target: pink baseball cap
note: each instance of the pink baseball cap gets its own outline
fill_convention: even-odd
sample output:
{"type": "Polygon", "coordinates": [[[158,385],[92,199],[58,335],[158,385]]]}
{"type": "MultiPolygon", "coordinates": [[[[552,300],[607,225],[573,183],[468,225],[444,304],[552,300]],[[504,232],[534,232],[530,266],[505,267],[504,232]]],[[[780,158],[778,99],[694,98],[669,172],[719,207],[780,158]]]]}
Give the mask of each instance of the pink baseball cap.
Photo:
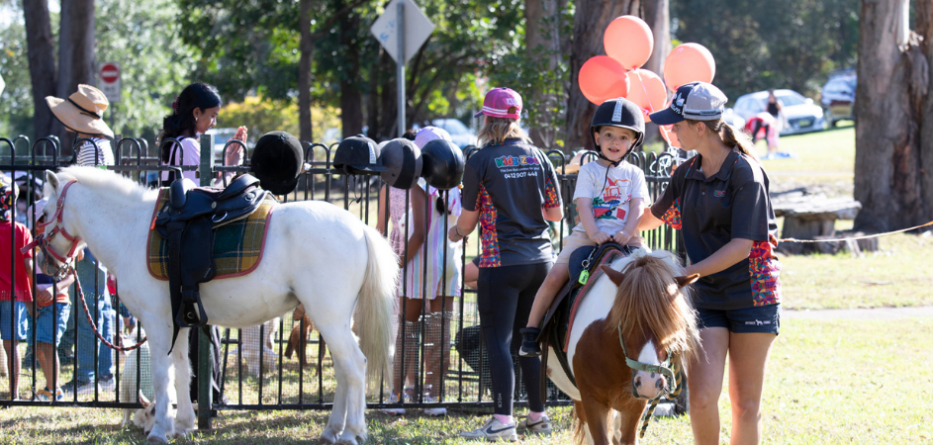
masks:
{"type": "Polygon", "coordinates": [[[502,118],[519,119],[522,106],[522,97],[515,91],[508,88],[494,88],[487,93],[484,99],[483,108],[473,117],[478,117],[482,115],[498,118],[502,118]]]}

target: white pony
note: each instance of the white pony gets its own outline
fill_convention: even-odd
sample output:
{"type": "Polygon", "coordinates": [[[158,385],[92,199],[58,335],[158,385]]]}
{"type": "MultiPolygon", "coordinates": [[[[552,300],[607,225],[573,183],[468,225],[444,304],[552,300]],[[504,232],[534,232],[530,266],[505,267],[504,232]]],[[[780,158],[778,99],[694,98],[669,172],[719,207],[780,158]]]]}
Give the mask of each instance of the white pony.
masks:
{"type": "MultiPolygon", "coordinates": [[[[332,413],[321,437],[328,442],[356,444],[367,436],[364,417],[367,358],[370,377],[384,370],[390,375],[394,335],[391,330],[395,311],[398,270],[397,259],[388,242],[378,233],[349,212],[324,202],[302,201],[277,206],[268,230],[262,262],[253,272],[245,276],[211,281],[200,286],[203,304],[212,324],[234,328],[253,326],[279,316],[303,303],[319,332],[325,338],[332,354],[337,382],[332,413]],[[360,345],[351,331],[351,319],[358,302],[360,313],[360,345]]],[[[189,394],[188,329],[182,329],[170,355],[172,323],[168,283],[151,277],[147,267],[147,238],[158,193],[112,172],[88,167],[67,167],[57,174],[46,171],[46,191],[50,204],[42,211],[47,223],[40,241],[50,253],[41,255],[38,263],[49,270],[63,265],[56,257],[70,257],[86,242],[95,255],[121,279],[121,300],[146,328],[150,345],[155,396],[155,424],[148,436],[149,443],[166,443],[168,437],[187,434],[196,424],[189,394]],[[169,372],[174,367],[178,411],[173,423],[169,415],[169,372]]]]}

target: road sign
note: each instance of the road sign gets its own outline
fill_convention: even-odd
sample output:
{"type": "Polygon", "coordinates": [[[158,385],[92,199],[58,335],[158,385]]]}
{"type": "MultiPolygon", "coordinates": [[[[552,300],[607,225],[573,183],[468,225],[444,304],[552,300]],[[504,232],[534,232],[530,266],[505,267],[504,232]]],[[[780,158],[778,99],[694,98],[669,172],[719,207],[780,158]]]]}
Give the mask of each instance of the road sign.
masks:
{"type": "Polygon", "coordinates": [[[119,64],[111,62],[102,64],[99,69],[100,89],[105,95],[110,103],[120,102],[121,92],[121,73],[119,64]]]}
{"type": "Polygon", "coordinates": [[[412,0],[392,0],[383,13],[374,23],[371,28],[372,33],[395,61],[405,64],[413,57],[434,30],[435,26],[424,14],[412,0]],[[404,57],[399,58],[399,44],[398,39],[399,29],[403,29],[404,57]],[[398,3],[404,3],[403,25],[399,22],[398,3]]]}

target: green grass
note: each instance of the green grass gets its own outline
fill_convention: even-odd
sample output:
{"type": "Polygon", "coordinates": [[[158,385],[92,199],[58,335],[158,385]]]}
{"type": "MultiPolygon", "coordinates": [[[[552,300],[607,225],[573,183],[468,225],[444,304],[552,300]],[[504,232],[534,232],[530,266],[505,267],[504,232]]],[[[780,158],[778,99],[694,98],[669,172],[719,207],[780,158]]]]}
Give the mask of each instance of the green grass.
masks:
{"type": "MultiPolygon", "coordinates": [[[[786,320],[772,351],[765,388],[762,412],[764,423],[763,444],[797,444],[930,443],[933,438],[933,376],[929,355],[933,347],[933,320],[914,318],[894,321],[786,320]]],[[[0,444],[25,443],[57,443],[131,444],[145,443],[142,432],[134,428],[119,428],[121,413],[114,409],[52,408],[21,407],[0,410],[0,444]]],[[[259,412],[225,411],[214,422],[215,431],[196,434],[188,439],[178,439],[174,443],[256,444],[316,444],[329,414],[325,411],[269,411],[259,412]]],[[[429,418],[414,412],[402,418],[387,416],[375,411],[366,412],[372,444],[467,444],[456,436],[461,431],[479,426],[489,413],[452,410],[447,418],[429,418]]],[[[642,444],[691,444],[692,440],[688,417],[658,419],[650,427],[642,444]]],[[[570,408],[549,408],[556,432],[549,438],[523,439],[523,444],[566,444],[571,442],[570,408]]],[[[720,403],[722,442],[727,443],[731,425],[728,393],[724,390],[720,403]]]]}
{"type": "MultiPolygon", "coordinates": [[[[794,154],[798,159],[763,160],[766,171],[783,174],[785,172],[826,172],[837,174],[853,174],[855,162],[855,132],[853,126],[841,126],[835,129],[814,133],[781,137],[779,144],[780,150],[794,154]]],[[[766,154],[766,146],[763,141],[759,141],[756,154],[760,156],[766,154]]]]}

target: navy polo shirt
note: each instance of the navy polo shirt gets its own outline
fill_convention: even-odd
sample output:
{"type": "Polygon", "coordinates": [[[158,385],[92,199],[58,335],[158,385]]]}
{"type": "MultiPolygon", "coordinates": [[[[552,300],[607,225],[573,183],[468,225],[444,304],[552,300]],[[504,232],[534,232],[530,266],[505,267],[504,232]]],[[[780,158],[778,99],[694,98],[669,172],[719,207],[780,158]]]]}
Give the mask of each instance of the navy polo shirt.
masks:
{"type": "Polygon", "coordinates": [[[652,214],[677,229],[682,230],[686,252],[692,263],[700,262],[710,256],[734,238],[753,240],[753,246],[749,257],[717,273],[702,277],[694,286],[694,306],[705,309],[728,310],[775,304],[780,303],[780,264],[772,251],[777,245],[777,226],[769,194],[769,180],[762,166],[755,160],[734,150],[725,160],[717,173],[707,178],[700,169],[701,156],[697,155],[676,169],[668,186],[659,200],[651,208],[652,214]]]}

